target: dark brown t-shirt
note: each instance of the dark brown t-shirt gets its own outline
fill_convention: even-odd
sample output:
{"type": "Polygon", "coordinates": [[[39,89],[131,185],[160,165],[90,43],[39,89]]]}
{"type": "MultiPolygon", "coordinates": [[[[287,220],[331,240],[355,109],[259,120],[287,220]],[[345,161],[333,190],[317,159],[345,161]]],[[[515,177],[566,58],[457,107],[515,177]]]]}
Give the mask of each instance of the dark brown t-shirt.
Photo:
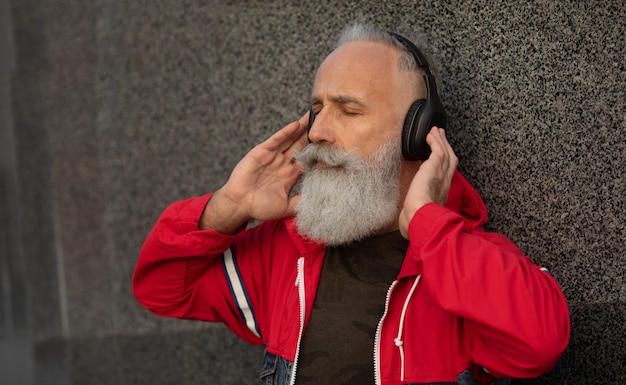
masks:
{"type": "Polygon", "coordinates": [[[309,384],[356,384],[361,385],[374,383],[374,340],[377,326],[384,310],[385,299],[388,289],[400,270],[409,242],[396,231],[345,246],[327,248],[320,280],[312,313],[303,337],[295,382],[300,385],[309,384]]]}

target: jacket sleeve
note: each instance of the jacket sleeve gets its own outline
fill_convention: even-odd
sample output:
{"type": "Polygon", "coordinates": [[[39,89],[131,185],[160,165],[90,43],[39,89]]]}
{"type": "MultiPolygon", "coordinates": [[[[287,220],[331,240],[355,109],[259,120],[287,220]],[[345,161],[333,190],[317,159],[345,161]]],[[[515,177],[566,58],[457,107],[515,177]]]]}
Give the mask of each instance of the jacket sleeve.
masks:
{"type": "MultiPolygon", "coordinates": [[[[246,342],[257,344],[262,342],[259,335],[245,320],[244,311],[233,295],[237,289],[228,279],[226,254],[231,257],[230,262],[232,266],[232,255],[229,251],[231,246],[241,235],[231,236],[198,229],[198,221],[211,194],[178,202],[169,206],[162,214],[144,242],[133,276],[133,293],[140,304],[159,316],[223,322],[246,342]]],[[[238,269],[229,266],[236,276],[238,269]]],[[[254,308],[255,304],[249,303],[249,310],[254,308]]]]}
{"type": "Polygon", "coordinates": [[[570,333],[569,313],[566,301],[558,284],[545,270],[535,265],[507,238],[499,234],[486,232],[480,227],[469,227],[460,215],[444,207],[434,204],[429,204],[419,209],[409,226],[410,247],[408,256],[413,259],[422,273],[421,284],[423,284],[427,301],[463,319],[465,344],[474,362],[483,367],[496,377],[530,378],[539,376],[552,369],[567,346],[570,333]]]}

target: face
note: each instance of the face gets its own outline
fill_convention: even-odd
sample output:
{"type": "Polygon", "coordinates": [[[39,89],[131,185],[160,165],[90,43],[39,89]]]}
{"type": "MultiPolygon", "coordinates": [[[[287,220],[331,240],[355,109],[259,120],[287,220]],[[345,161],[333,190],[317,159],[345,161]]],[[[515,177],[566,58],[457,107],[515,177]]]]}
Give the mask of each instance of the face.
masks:
{"type": "Polygon", "coordinates": [[[423,98],[411,84],[408,72],[399,73],[397,64],[401,53],[397,50],[379,43],[357,41],[343,44],[330,54],[321,65],[316,76],[312,96],[312,108],[317,117],[309,133],[310,141],[318,143],[325,142],[339,149],[353,152],[358,157],[365,158],[374,152],[378,146],[393,137],[400,136],[406,114],[412,102],[418,98],[423,98]]]}
{"type": "Polygon", "coordinates": [[[312,100],[316,119],[309,133],[309,139],[313,142],[296,157],[305,167],[296,214],[298,230],[303,235],[330,245],[346,244],[373,235],[396,229],[399,209],[405,185],[411,179],[406,164],[411,162],[401,160],[400,135],[405,115],[412,101],[421,96],[412,86],[408,74],[398,74],[397,63],[400,53],[393,49],[377,43],[363,42],[351,42],[343,45],[333,52],[320,67],[315,82],[312,100]]]}

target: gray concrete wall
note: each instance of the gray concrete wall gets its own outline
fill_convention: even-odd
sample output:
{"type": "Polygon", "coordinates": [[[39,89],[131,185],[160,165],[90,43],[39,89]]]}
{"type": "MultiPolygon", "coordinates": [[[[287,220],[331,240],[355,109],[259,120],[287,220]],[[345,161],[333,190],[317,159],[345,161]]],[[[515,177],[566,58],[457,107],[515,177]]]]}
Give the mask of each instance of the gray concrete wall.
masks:
{"type": "Polygon", "coordinates": [[[1,137],[0,318],[0,384],[255,384],[262,351],[235,340],[222,326],[156,318],[138,306],[131,294],[130,279],[141,243],[162,209],[171,201],[205,193],[221,185],[236,162],[253,145],[306,111],[314,71],[344,26],[353,21],[372,21],[394,30],[413,30],[425,36],[441,66],[444,102],[450,114],[449,134],[460,159],[460,169],[482,194],[490,210],[490,228],[508,235],[539,264],[546,266],[561,283],[571,308],[573,331],[571,345],[554,371],[530,384],[622,384],[626,379],[626,257],[626,144],[626,6],[622,0],[582,2],[541,1],[503,2],[490,0],[353,2],[267,1],[152,1],[2,0],[1,4],[0,111],[1,137]]]}

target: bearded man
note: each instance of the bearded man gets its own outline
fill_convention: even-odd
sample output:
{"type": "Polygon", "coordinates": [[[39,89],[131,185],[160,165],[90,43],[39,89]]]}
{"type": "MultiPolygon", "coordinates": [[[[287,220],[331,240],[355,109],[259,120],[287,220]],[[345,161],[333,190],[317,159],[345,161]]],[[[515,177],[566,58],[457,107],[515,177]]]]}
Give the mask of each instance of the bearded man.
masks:
{"type": "Polygon", "coordinates": [[[441,127],[427,125],[428,157],[412,157],[411,141],[413,114],[436,97],[436,84],[421,52],[404,37],[360,23],[344,31],[335,50],[321,63],[315,78],[310,111],[250,151],[235,168],[225,185],[214,193],[174,203],[166,209],[144,243],[133,279],[134,292],[140,303],[157,315],[223,322],[243,340],[267,348],[261,371],[264,384],[356,384],[509,383],[511,378],[536,377],[551,369],[567,346],[570,334],[567,304],[557,283],[545,270],[534,265],[507,237],[482,230],[488,216],[483,201],[456,169],[458,160],[441,127]],[[263,223],[248,229],[252,220],[263,223]]]}

